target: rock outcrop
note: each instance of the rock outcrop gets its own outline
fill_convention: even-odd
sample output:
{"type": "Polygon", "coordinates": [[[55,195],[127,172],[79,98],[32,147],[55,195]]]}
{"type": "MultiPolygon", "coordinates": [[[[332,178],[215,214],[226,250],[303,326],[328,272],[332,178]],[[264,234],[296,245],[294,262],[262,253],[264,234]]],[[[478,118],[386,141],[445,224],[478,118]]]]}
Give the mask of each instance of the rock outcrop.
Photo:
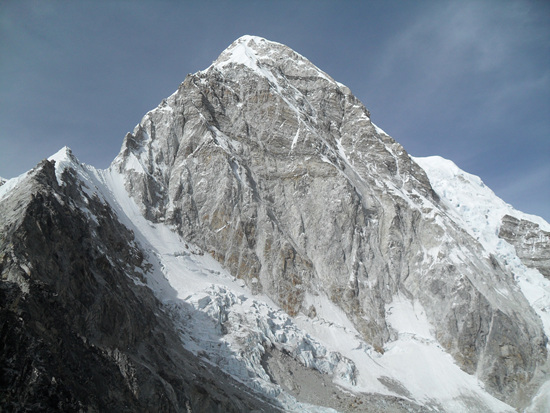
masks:
{"type": "Polygon", "coordinates": [[[536,269],[547,278],[550,278],[550,233],[541,229],[539,225],[528,220],[523,219],[519,219],[509,215],[505,215],[502,219],[499,236],[514,246],[518,256],[527,267],[536,269]]]}

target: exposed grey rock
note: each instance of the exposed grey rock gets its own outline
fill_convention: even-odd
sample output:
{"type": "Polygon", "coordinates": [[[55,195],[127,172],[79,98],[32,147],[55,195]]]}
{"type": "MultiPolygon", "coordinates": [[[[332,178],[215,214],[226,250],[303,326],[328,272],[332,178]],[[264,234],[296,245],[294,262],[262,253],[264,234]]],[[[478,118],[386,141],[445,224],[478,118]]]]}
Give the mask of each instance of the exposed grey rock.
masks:
{"type": "Polygon", "coordinates": [[[536,269],[547,278],[550,278],[550,233],[541,229],[539,225],[530,221],[523,219],[518,219],[509,215],[505,215],[502,220],[499,236],[514,246],[518,256],[527,267],[536,269]]]}
{"type": "Polygon", "coordinates": [[[400,145],[371,122],[369,112],[352,93],[288,47],[249,36],[236,40],[209,69],[188,76],[175,93],[146,115],[126,140],[112,167],[126,175],[126,186],[149,220],[171,224],[185,237],[207,251],[256,291],[266,293],[292,315],[310,310],[302,307],[305,292],[323,291],[342,308],[368,342],[383,352],[383,345],[395,337],[385,321],[385,306],[398,291],[421,300],[436,331],[437,339],[467,373],[477,374],[493,394],[509,403],[517,405],[536,368],[546,361],[546,340],[540,320],[514,285],[513,275],[485,254],[481,245],[447,217],[422,170],[400,145]]]}
{"type": "MultiPolygon", "coordinates": [[[[341,412],[390,413],[413,412],[429,412],[433,406],[426,407],[415,404],[404,398],[361,393],[353,394],[340,388],[332,383],[331,378],[314,370],[305,368],[290,355],[272,348],[263,358],[263,363],[273,382],[279,383],[291,394],[301,401],[315,405],[329,407],[341,412]]],[[[403,392],[405,397],[409,396],[404,389],[398,389],[397,393],[403,392]]]]}

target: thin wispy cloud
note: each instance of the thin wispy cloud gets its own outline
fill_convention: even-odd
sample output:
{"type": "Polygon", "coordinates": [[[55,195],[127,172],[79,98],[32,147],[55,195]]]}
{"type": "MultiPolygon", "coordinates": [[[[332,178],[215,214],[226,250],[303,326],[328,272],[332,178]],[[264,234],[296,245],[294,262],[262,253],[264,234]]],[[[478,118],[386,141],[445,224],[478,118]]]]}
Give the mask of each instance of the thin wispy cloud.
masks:
{"type": "MultiPolygon", "coordinates": [[[[543,165],[550,165],[550,138],[548,134],[548,115],[550,108],[550,8],[539,2],[517,1],[461,1],[457,2],[427,2],[396,30],[385,39],[368,83],[373,102],[378,103],[373,115],[382,114],[383,118],[380,125],[401,142],[410,153],[419,156],[438,154],[451,159],[469,172],[479,175],[490,185],[498,185],[500,196],[510,197],[518,208],[529,208],[529,198],[524,190],[521,196],[512,196],[522,188],[528,188],[548,198],[550,192],[543,182],[550,180],[549,170],[543,165]],[[509,183],[508,189],[504,189],[503,182],[509,183]]],[[[539,210],[550,210],[541,201],[539,210]]]]}
{"type": "MultiPolygon", "coordinates": [[[[502,119],[513,110],[515,110],[515,106],[526,104],[525,100],[529,99],[534,95],[546,96],[550,97],[550,71],[549,71],[538,76],[527,77],[514,81],[505,83],[491,94],[487,96],[483,102],[483,108],[482,112],[485,118],[490,118],[494,123],[502,119]]],[[[537,110],[535,106],[529,110],[537,110]]]]}
{"type": "Polygon", "coordinates": [[[509,197],[514,196],[514,194],[522,193],[527,194],[529,193],[542,182],[546,183],[550,189],[550,164],[545,165],[540,165],[534,168],[526,168],[522,174],[518,175],[511,181],[504,182],[496,189],[505,197],[509,197]]]}
{"type": "Polygon", "coordinates": [[[521,173],[511,177],[504,177],[493,189],[497,195],[515,207],[522,206],[520,209],[528,213],[536,213],[536,209],[546,207],[547,203],[547,192],[540,192],[540,188],[550,188],[550,164],[536,166],[533,168],[524,168],[521,173]]]}
{"type": "Polygon", "coordinates": [[[522,67],[522,75],[527,74],[523,66],[530,63],[526,60],[518,62],[522,57],[520,51],[526,44],[531,45],[542,40],[536,27],[531,26],[529,14],[515,3],[503,2],[455,2],[451,3],[441,3],[417,18],[401,31],[389,39],[383,49],[385,53],[381,58],[375,76],[380,79],[386,79],[392,77],[407,78],[406,71],[415,82],[406,86],[421,94],[434,94],[467,77],[489,74],[507,77],[518,75],[513,67],[522,67]]]}

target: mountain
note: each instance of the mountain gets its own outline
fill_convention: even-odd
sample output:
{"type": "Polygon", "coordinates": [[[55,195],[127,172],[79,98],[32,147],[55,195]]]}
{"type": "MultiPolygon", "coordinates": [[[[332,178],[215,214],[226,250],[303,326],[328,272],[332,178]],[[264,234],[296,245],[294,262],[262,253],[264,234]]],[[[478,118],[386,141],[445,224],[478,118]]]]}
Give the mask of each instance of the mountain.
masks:
{"type": "Polygon", "coordinates": [[[176,91],[151,112],[124,139],[120,153],[107,170],[99,170],[81,163],[67,147],[23,175],[0,186],[0,268],[2,275],[1,403],[7,410],[174,411],[516,411],[544,411],[550,402],[548,339],[550,333],[549,224],[540,218],[520,213],[496,197],[480,180],[441,158],[411,158],[403,147],[370,121],[370,113],[351,91],[285,45],[245,35],[229,46],[207,70],[188,75],[176,91]]]}

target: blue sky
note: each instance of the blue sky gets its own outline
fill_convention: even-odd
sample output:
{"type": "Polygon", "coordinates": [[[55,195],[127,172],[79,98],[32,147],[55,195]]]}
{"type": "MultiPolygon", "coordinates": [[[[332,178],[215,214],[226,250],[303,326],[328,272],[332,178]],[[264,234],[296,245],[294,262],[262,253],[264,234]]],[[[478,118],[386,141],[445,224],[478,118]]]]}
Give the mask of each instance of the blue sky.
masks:
{"type": "Polygon", "coordinates": [[[81,161],[104,169],[119,151],[125,133],[132,130],[145,113],[173,92],[188,73],[204,69],[234,40],[244,34],[258,35],[290,46],[350,89],[371,110],[372,120],[404,146],[413,156],[439,155],[452,160],[465,171],[478,175],[503,199],[523,211],[540,215],[550,221],[550,2],[546,1],[247,1],[48,1],[4,0],[0,2],[0,176],[7,178],[23,173],[67,144],[81,161]]]}

